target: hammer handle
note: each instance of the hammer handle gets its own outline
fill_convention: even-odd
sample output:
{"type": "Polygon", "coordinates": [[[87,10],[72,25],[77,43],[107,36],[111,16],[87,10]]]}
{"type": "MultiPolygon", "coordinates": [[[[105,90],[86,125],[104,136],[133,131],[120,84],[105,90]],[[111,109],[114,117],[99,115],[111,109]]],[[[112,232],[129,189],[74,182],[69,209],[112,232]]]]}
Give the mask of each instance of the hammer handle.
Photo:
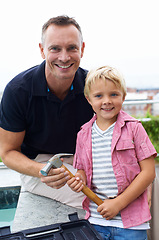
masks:
{"type": "MultiPolygon", "coordinates": [[[[84,186],[82,190],[82,191],[85,195],[99,206],[100,205],[103,203],[103,200],[102,200],[89,188],[84,184],[83,183],[84,186]]],[[[68,171],[71,178],[75,176],[63,165],[60,167],[62,167],[67,171],[68,171]]]]}

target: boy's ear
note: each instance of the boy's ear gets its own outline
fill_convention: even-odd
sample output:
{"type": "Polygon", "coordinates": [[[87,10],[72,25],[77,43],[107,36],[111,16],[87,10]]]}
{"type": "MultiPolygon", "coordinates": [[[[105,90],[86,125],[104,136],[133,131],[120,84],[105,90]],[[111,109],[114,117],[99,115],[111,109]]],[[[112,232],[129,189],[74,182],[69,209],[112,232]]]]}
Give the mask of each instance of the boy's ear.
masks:
{"type": "Polygon", "coordinates": [[[92,105],[90,100],[88,96],[86,96],[86,98],[89,104],[92,105]]]}

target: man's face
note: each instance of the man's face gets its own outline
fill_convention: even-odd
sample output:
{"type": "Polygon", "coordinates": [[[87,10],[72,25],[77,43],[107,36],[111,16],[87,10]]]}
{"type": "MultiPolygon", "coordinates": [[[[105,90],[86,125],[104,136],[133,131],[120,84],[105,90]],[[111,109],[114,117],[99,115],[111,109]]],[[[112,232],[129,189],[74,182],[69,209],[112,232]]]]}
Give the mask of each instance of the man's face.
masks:
{"type": "Polygon", "coordinates": [[[39,45],[40,46],[41,54],[44,59],[46,59],[46,76],[59,80],[64,80],[68,79],[68,80],[72,81],[77,70],[80,64],[80,61],[83,55],[84,49],[85,44],[81,42],[81,37],[80,33],[77,28],[73,25],[63,26],[57,26],[52,24],[48,28],[45,33],[44,39],[44,43],[39,45]]]}

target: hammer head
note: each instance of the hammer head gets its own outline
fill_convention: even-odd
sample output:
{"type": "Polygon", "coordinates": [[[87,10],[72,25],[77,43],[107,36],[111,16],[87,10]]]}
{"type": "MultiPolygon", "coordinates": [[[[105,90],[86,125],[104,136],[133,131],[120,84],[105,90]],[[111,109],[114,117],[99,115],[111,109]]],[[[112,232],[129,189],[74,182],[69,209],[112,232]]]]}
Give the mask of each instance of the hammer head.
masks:
{"type": "Polygon", "coordinates": [[[42,171],[40,171],[42,175],[47,176],[48,173],[51,168],[59,168],[63,165],[63,161],[62,163],[61,158],[65,157],[69,157],[73,156],[73,154],[63,153],[59,153],[61,154],[57,154],[52,157],[52,158],[48,160],[47,164],[40,170],[42,171]]]}
{"type": "Polygon", "coordinates": [[[50,160],[49,158],[49,161],[52,165],[53,168],[59,168],[63,165],[63,161],[62,163],[61,158],[65,157],[69,157],[73,156],[73,154],[62,153],[54,155],[50,160]]]}

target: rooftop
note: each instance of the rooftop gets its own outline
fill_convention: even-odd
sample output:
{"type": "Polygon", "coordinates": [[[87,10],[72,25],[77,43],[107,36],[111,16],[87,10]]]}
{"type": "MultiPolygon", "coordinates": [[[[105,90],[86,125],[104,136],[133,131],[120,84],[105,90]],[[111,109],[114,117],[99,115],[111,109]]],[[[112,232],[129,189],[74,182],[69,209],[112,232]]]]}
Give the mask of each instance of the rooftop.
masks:
{"type": "MultiPolygon", "coordinates": [[[[32,228],[58,223],[67,222],[69,221],[68,214],[74,213],[77,212],[78,214],[79,219],[84,219],[85,214],[84,210],[71,207],[68,206],[54,200],[44,197],[33,194],[32,194],[21,189],[21,191],[16,212],[12,228],[12,232],[16,232],[27,229],[32,228]]],[[[2,164],[0,164],[0,187],[13,186],[17,186],[21,185],[20,178],[20,174],[8,168],[2,164]]]]}

